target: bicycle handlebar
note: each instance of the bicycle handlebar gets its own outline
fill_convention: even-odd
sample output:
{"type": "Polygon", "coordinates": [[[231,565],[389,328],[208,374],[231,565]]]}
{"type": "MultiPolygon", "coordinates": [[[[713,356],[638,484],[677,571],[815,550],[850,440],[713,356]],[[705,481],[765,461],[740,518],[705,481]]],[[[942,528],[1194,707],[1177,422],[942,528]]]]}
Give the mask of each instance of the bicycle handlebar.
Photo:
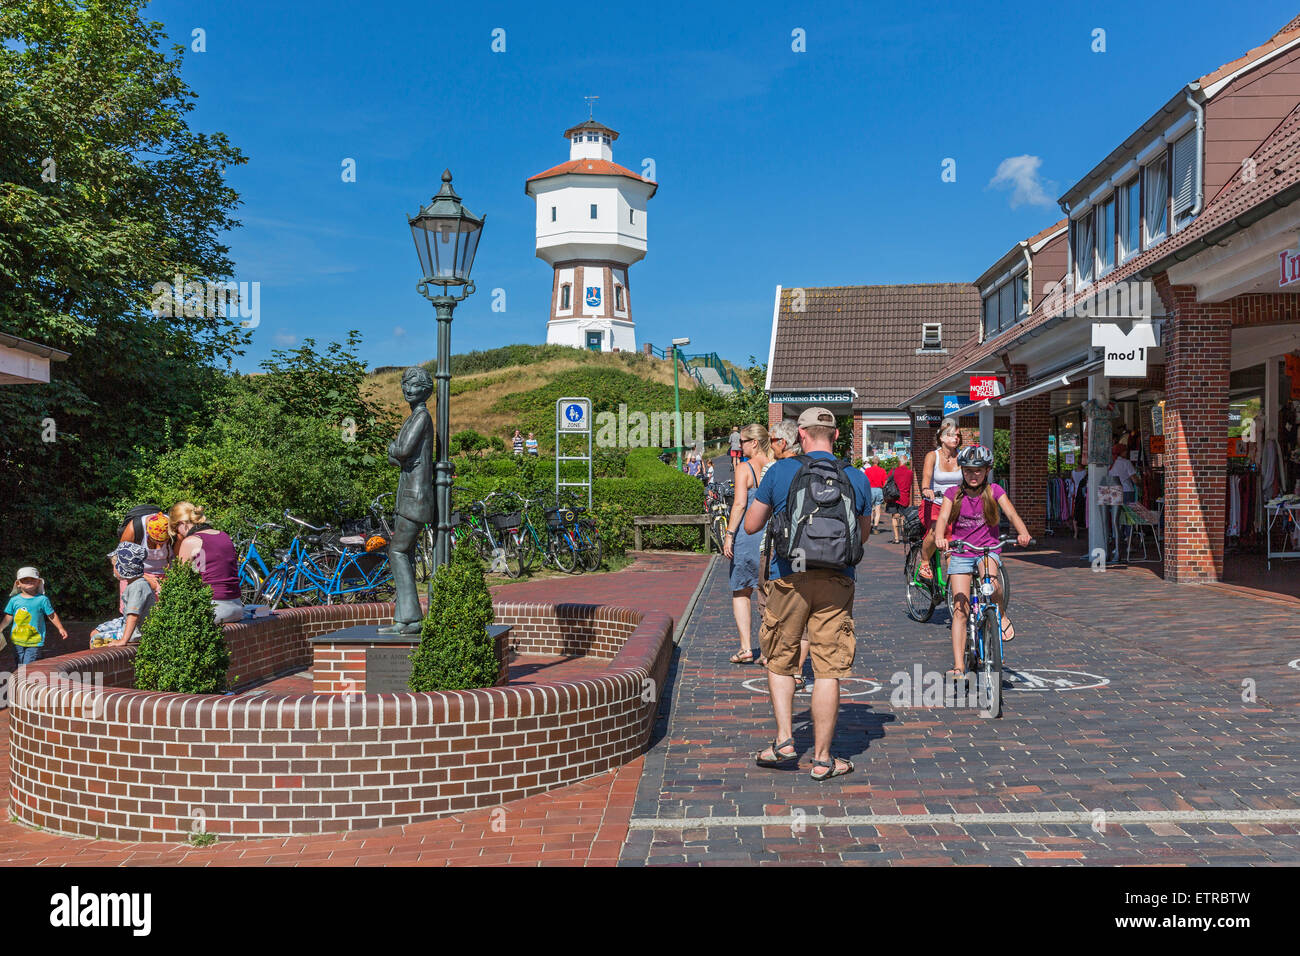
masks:
{"type": "Polygon", "coordinates": [[[323,532],[330,529],[330,525],[327,524],[319,527],[312,525],[304,520],[295,517],[286,509],[283,516],[288,520],[298,524],[315,532],[323,532]]]}
{"type": "MultiPolygon", "coordinates": [[[[1001,536],[996,545],[982,548],[974,548],[964,541],[952,541],[947,550],[952,553],[974,555],[979,555],[989,552],[1000,550],[1004,545],[1017,543],[1018,536],[1001,536]]],[[[1027,547],[1036,544],[1036,539],[1031,538],[1027,547]]]]}

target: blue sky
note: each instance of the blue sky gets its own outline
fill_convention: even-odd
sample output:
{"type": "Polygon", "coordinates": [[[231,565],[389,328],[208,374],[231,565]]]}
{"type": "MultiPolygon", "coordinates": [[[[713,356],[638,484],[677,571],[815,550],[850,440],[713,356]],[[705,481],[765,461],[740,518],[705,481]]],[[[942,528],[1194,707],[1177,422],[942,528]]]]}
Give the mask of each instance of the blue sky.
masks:
{"type": "Polygon", "coordinates": [[[373,366],[406,364],[434,357],[433,309],[415,292],[419,269],[405,219],[435,192],[445,166],[469,209],[488,218],[473,273],[479,292],[456,309],[453,351],[544,340],[551,271],[534,253],[533,203],[524,193],[524,179],[569,158],[562,130],[586,118],[585,94],[598,94],[595,117],[620,132],[613,159],[637,172],[652,157],[660,187],[650,206],[648,255],[629,274],[639,341],[661,346],[678,334],[738,362],[767,352],[774,287],[972,280],[1014,243],[1060,218],[1055,200],[1183,85],[1264,41],[1296,12],[1285,5],[1177,2],[1062,4],[735,4],[713,11],[698,3],[458,4],[281,0],[158,0],[145,10],[186,46],[185,76],[199,96],[192,127],[226,132],[251,160],[228,176],[244,201],[229,241],[240,280],[261,282],[260,324],[241,367],[252,370],[274,348],[363,331],[363,355],[373,366]],[[990,184],[1004,160],[1023,156],[1020,189],[990,184]],[[492,312],[492,289],[505,289],[506,312],[492,312]],[[940,180],[945,158],[956,160],[956,183],[940,180]],[[356,182],[341,181],[343,159],[356,161],[356,182]],[[190,51],[195,27],[205,31],[205,52],[190,51]],[[794,29],[805,30],[806,52],[792,51],[794,29]],[[505,53],[490,49],[497,28],[505,30],[505,53]],[[1095,29],[1105,30],[1105,52],[1092,52],[1095,29]]]}

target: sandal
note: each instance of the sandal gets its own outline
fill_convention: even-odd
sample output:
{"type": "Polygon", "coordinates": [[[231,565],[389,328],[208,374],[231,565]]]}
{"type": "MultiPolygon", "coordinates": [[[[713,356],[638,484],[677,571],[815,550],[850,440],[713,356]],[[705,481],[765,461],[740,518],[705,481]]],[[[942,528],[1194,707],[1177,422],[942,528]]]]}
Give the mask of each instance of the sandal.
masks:
{"type": "Polygon", "coordinates": [[[755,659],[753,649],[746,649],[731,656],[730,662],[734,664],[748,664],[753,663],[755,659]]]}
{"type": "Polygon", "coordinates": [[[793,738],[788,738],[784,741],[773,741],[766,750],[755,754],[755,760],[758,766],[765,767],[782,767],[787,765],[792,761],[798,761],[798,752],[783,756],[780,751],[787,747],[795,748],[793,738]],[[769,752],[773,755],[773,759],[765,759],[763,754],[769,752]]]}
{"type": "Polygon", "coordinates": [[[917,569],[917,575],[920,580],[928,584],[934,583],[934,572],[929,562],[923,562],[917,569]]]}
{"type": "Polygon", "coordinates": [[[1002,632],[1002,639],[1004,643],[1014,640],[1015,634],[1014,626],[1008,618],[1003,617],[1001,626],[1002,632]]]}
{"type": "Polygon", "coordinates": [[[795,685],[795,693],[805,692],[807,688],[807,681],[802,675],[794,677],[795,685]]]}
{"type": "Polygon", "coordinates": [[[832,755],[829,761],[813,760],[814,770],[810,771],[809,775],[815,782],[823,782],[833,777],[850,774],[855,769],[852,761],[847,758],[839,758],[832,755]],[[816,767],[828,768],[828,772],[819,775],[815,772],[816,767]],[[847,766],[841,770],[836,765],[837,761],[842,762],[847,766]]]}
{"type": "Polygon", "coordinates": [[[945,673],[945,677],[956,680],[965,678],[966,674],[965,669],[951,668],[945,673]]]}

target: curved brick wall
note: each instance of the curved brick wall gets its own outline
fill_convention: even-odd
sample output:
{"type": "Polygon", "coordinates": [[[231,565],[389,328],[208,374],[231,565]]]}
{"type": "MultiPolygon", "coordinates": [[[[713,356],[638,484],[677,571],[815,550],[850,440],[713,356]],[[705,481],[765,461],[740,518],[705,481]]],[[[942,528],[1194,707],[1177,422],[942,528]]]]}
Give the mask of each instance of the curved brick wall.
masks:
{"type": "MultiPolygon", "coordinates": [[[[497,622],[512,625],[511,644],[523,654],[592,656],[610,661],[607,673],[595,679],[438,693],[220,696],[167,694],[121,689],[133,680],[133,648],[90,650],[30,665],[11,683],[10,809],[22,822],[60,832],[129,841],[182,839],[194,829],[239,838],[325,832],[408,823],[460,811],[491,807],[613,769],[640,753],[648,741],[671,656],[672,619],[665,613],[593,606],[513,604],[496,607],[497,622]],[[104,689],[58,686],[71,674],[101,674],[104,689]]],[[[391,619],[391,604],[292,609],[268,620],[226,627],[232,671],[240,683],[306,666],[311,656],[307,638],[346,626],[391,619]]]]}

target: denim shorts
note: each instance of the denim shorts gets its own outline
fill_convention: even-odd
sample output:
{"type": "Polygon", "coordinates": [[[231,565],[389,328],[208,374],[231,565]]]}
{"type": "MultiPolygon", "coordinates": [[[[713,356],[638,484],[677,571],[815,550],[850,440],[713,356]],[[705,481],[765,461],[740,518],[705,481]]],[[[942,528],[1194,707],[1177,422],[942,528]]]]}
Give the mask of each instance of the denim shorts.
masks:
{"type": "MultiPolygon", "coordinates": [[[[979,558],[973,555],[955,553],[950,556],[947,574],[950,579],[953,575],[967,574],[974,574],[979,558]]],[[[999,566],[1001,562],[998,552],[991,552],[989,558],[995,560],[999,566]]]]}
{"type": "Polygon", "coordinates": [[[875,507],[883,504],[883,489],[881,488],[871,487],[872,499],[872,506],[875,507]]]}

